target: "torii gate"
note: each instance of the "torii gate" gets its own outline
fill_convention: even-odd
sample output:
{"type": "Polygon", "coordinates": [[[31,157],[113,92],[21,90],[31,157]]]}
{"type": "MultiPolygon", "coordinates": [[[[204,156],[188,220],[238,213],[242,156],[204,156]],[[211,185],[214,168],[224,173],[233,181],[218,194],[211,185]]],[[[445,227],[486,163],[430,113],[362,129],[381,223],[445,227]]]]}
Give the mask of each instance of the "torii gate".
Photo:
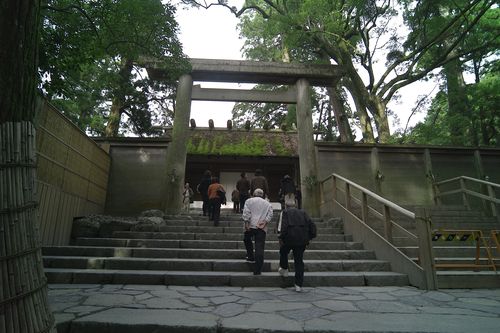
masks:
{"type": "MultiPolygon", "coordinates": [[[[293,104],[297,105],[297,118],[298,148],[303,208],[312,216],[319,216],[319,189],[317,185],[317,163],[313,137],[311,97],[310,86],[333,86],[338,81],[342,73],[337,65],[265,62],[253,61],[202,59],[189,59],[192,69],[190,73],[181,76],[178,83],[175,112],[172,135],[172,141],[167,148],[167,184],[165,184],[165,211],[170,214],[178,214],[181,209],[183,184],[185,173],[191,104],[191,100],[249,102],[269,102],[293,104]],[[232,89],[224,89],[202,88],[198,86],[193,86],[193,81],[243,83],[291,85],[289,89],[283,92],[263,91],[232,89]]],[[[161,67],[161,63],[149,62],[146,67],[150,78],[158,80],[165,78],[168,73],[161,67]]]]}

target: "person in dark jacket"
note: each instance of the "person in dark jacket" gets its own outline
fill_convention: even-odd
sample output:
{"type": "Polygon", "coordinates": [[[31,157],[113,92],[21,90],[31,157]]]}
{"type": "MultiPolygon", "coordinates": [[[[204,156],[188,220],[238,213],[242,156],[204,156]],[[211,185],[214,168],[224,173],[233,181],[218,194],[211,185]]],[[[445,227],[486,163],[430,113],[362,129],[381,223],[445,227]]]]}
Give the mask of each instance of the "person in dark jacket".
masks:
{"type": "Polygon", "coordinates": [[[256,169],[254,178],[251,180],[250,187],[250,193],[252,193],[253,194],[255,190],[259,188],[263,190],[264,194],[264,199],[268,197],[269,193],[269,189],[267,179],[262,174],[262,170],[260,169],[256,169]]]}
{"type": "Polygon", "coordinates": [[[312,239],[316,237],[316,226],[312,220],[305,211],[295,208],[295,202],[290,202],[282,213],[278,227],[280,250],[280,262],[278,272],[282,277],[288,277],[288,255],[292,250],[293,254],[295,271],[295,290],[298,292],[302,291],[304,276],[304,268],[303,257],[305,249],[312,239]]]}
{"type": "Polygon", "coordinates": [[[247,173],[243,172],[240,174],[241,178],[237,181],[236,188],[239,192],[239,202],[240,212],[243,212],[243,207],[244,209],[245,202],[250,196],[250,181],[246,178],[246,174],[247,173]]]}
{"type": "Polygon", "coordinates": [[[281,181],[281,183],[279,195],[280,201],[283,209],[285,208],[287,204],[292,203],[296,203],[295,192],[296,194],[296,187],[293,180],[289,175],[285,175],[281,181]]]}
{"type": "Polygon", "coordinates": [[[202,207],[203,215],[204,216],[205,216],[210,213],[209,205],[208,188],[210,186],[211,182],[211,172],[208,170],[206,170],[203,175],[201,180],[197,188],[198,192],[201,194],[203,203],[202,207]]]}

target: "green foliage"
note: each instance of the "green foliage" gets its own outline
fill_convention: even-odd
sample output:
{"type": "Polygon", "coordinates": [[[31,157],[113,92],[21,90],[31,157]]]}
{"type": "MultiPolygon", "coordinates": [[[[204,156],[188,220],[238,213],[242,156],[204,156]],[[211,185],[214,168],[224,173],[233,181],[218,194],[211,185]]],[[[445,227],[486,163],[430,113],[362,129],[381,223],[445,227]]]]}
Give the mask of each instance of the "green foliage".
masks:
{"type": "Polygon", "coordinates": [[[482,77],[480,81],[467,87],[469,106],[470,104],[469,112],[463,116],[448,112],[448,97],[445,91],[439,92],[433,100],[431,106],[423,123],[417,124],[412,130],[409,135],[401,139],[401,143],[409,143],[443,145],[479,146],[500,146],[500,115],[498,112],[498,105],[500,105],[500,74],[498,61],[495,61],[494,65],[490,67],[482,77]],[[454,138],[451,129],[454,128],[463,128],[461,135],[454,138]]]}
{"type": "Polygon", "coordinates": [[[322,0],[302,0],[293,2],[271,1],[256,1],[248,2],[241,21],[241,33],[247,40],[244,49],[246,56],[261,60],[283,60],[285,55],[293,61],[323,61],[326,55],[327,60],[342,65],[348,75],[342,82],[356,101],[357,112],[351,114],[368,119],[368,112],[378,131],[380,142],[387,140],[389,132],[387,118],[389,114],[386,106],[401,88],[426,77],[429,73],[461,55],[468,55],[496,39],[492,33],[484,37],[484,45],[466,44],[468,40],[474,41],[476,29],[482,24],[483,17],[491,26],[490,11],[495,11],[494,1],[475,0],[441,1],[426,0],[422,1],[402,0],[397,3],[404,6],[405,23],[411,28],[409,36],[396,25],[396,10],[402,9],[389,1],[352,0],[348,1],[322,0]],[[385,73],[376,68],[377,59],[385,55],[387,59],[385,73]],[[387,44],[381,44],[380,40],[389,40],[387,44]],[[251,10],[257,6],[260,10],[251,10]]]}
{"type": "Polygon", "coordinates": [[[159,0],[124,0],[120,1],[108,0],[99,1],[85,0],[74,1],[66,0],[48,0],[43,8],[40,61],[41,87],[48,99],[58,106],[83,129],[93,133],[103,134],[102,120],[110,126],[109,112],[112,104],[118,110],[117,121],[120,121],[122,112],[127,115],[120,132],[136,133],[140,135],[151,134],[151,124],[161,125],[171,123],[174,81],[161,83],[153,82],[145,77],[142,69],[136,65],[140,56],[154,57],[163,61],[171,73],[171,78],[177,78],[185,69],[181,45],[177,38],[178,28],[174,16],[176,8],[169,4],[164,4],[159,0]]]}

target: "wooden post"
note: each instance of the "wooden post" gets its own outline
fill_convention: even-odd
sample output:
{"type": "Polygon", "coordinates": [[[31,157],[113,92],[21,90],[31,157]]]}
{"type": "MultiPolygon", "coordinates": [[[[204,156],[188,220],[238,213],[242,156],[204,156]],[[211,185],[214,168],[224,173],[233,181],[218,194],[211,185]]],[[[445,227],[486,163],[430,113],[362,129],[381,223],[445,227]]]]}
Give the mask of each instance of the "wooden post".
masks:
{"type": "Polygon", "coordinates": [[[436,181],[433,171],[432,167],[432,163],[430,151],[427,147],[424,150],[424,155],[423,157],[424,161],[425,173],[429,190],[431,197],[434,202],[435,205],[441,205],[441,198],[438,196],[439,192],[439,188],[435,185],[436,181]]]}
{"type": "Polygon", "coordinates": [[[438,285],[434,262],[434,258],[431,237],[431,230],[430,219],[425,209],[421,207],[417,207],[415,212],[416,230],[418,239],[419,261],[421,267],[422,267],[427,290],[438,290],[438,285]]]}
{"type": "Polygon", "coordinates": [[[332,175],[332,195],[333,203],[334,205],[336,200],[337,202],[337,180],[336,176],[332,175]]]}
{"type": "Polygon", "coordinates": [[[346,183],[345,186],[345,193],[346,207],[348,211],[351,211],[352,208],[351,201],[350,187],[349,183],[346,183]]]}
{"type": "Polygon", "coordinates": [[[184,184],[187,149],[187,144],[189,137],[189,125],[191,102],[191,96],[193,80],[190,74],[184,74],[179,80],[177,92],[175,113],[172,134],[172,140],[169,144],[167,149],[166,166],[166,183],[164,187],[165,191],[165,212],[168,214],[177,214],[181,211],[182,201],[182,192],[184,184]]]}
{"type": "MultiPolygon", "coordinates": [[[[497,211],[496,204],[495,202],[490,202],[490,207],[492,216],[496,217],[499,222],[500,222],[500,217],[497,211]]],[[[488,196],[493,199],[496,199],[496,196],[495,191],[491,185],[487,185],[488,196]]]]}
{"type": "Polygon", "coordinates": [[[318,185],[316,153],[314,144],[312,118],[311,95],[311,89],[309,83],[306,79],[300,79],[296,81],[297,91],[297,109],[296,113],[298,137],[298,151],[300,168],[302,197],[303,207],[312,217],[319,217],[319,187],[318,185]]]}
{"type": "Polygon", "coordinates": [[[462,198],[464,206],[468,209],[466,210],[470,210],[470,206],[469,204],[467,195],[465,191],[466,191],[466,186],[465,179],[461,178],[460,179],[460,187],[462,194],[462,198]]]}
{"type": "Polygon", "coordinates": [[[371,150],[371,173],[373,181],[375,192],[378,194],[382,194],[382,188],[381,184],[382,182],[383,176],[380,170],[380,163],[378,151],[377,147],[373,147],[371,150]]]}
{"type": "Polygon", "coordinates": [[[362,221],[366,224],[368,224],[368,201],[367,194],[363,192],[361,194],[361,213],[362,221]]]}
{"type": "Polygon", "coordinates": [[[385,236],[386,240],[392,244],[393,243],[392,226],[390,208],[386,205],[384,205],[384,228],[385,236]]]}
{"type": "MultiPolygon", "coordinates": [[[[474,164],[476,171],[476,176],[477,178],[482,180],[486,180],[486,174],[485,176],[483,165],[480,151],[476,149],[474,152],[474,164]]],[[[492,207],[491,203],[486,200],[482,199],[483,209],[486,212],[493,215],[493,210],[494,204],[492,207]]],[[[480,188],[479,192],[483,194],[490,195],[488,185],[482,184],[480,184],[480,188]]]]}

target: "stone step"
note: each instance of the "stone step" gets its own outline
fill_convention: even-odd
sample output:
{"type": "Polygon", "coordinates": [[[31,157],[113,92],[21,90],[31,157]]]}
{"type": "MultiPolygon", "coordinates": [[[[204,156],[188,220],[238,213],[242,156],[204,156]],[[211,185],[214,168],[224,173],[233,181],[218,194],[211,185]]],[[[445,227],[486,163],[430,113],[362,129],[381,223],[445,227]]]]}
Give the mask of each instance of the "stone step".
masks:
{"type": "MultiPolygon", "coordinates": [[[[77,269],[46,268],[45,273],[48,279],[48,283],[99,284],[142,284],[155,285],[206,286],[273,287],[288,287],[293,286],[293,273],[284,279],[275,272],[263,272],[260,276],[255,276],[250,272],[200,271],[147,271],[123,270],[77,269]]],[[[405,286],[409,283],[406,275],[392,272],[307,272],[304,285],[317,287],[322,286],[405,286]]]]}
{"type": "MultiPolygon", "coordinates": [[[[171,232],[135,231],[115,231],[112,236],[115,238],[142,239],[162,239],[185,240],[243,240],[243,233],[241,229],[238,233],[223,233],[219,232],[213,233],[206,233],[184,232],[181,233],[171,232]]],[[[345,241],[352,242],[352,235],[345,235],[342,233],[328,233],[326,234],[320,234],[312,241],[345,241]]],[[[268,233],[266,236],[266,241],[277,240],[278,235],[274,233],[268,233]]]]}
{"type": "MultiPolygon", "coordinates": [[[[181,233],[185,232],[204,233],[239,233],[243,233],[243,226],[228,227],[218,226],[209,226],[205,227],[197,226],[159,226],[158,229],[159,232],[172,232],[181,233]]],[[[321,234],[342,233],[344,229],[340,228],[329,227],[327,228],[317,228],[317,233],[321,234]]]]}
{"type": "MultiPolygon", "coordinates": [[[[124,257],[147,258],[179,258],[202,259],[241,259],[245,257],[246,253],[245,249],[205,249],[153,248],[113,247],[96,247],[74,246],[44,246],[42,250],[43,255],[54,256],[81,256],[104,257],[124,257]]],[[[361,250],[307,250],[307,258],[311,260],[370,259],[376,259],[373,251],[361,250]]],[[[279,251],[266,249],[264,254],[266,259],[270,260],[275,259],[279,259],[279,251]]]]}
{"type": "Polygon", "coordinates": [[[450,271],[437,271],[438,286],[442,289],[495,289],[500,288],[500,277],[498,272],[490,271],[450,271]]]}
{"type": "MultiPolygon", "coordinates": [[[[434,257],[461,257],[463,258],[474,257],[476,249],[475,246],[433,246],[434,257]]],[[[397,248],[410,257],[418,257],[418,248],[415,246],[410,246],[408,247],[399,247],[397,248]]],[[[486,257],[486,249],[482,247],[480,253],[481,257],[486,257]]]]}
{"type": "MultiPolygon", "coordinates": [[[[126,270],[153,270],[176,271],[221,271],[244,272],[253,272],[254,263],[249,263],[243,260],[219,259],[194,259],[128,258],[100,257],[66,256],[43,256],[44,268],[99,269],[126,270]]],[[[304,260],[306,272],[345,271],[390,271],[390,265],[387,261],[377,260],[304,260]]],[[[270,272],[277,271],[279,264],[279,260],[266,260],[263,267],[263,272],[270,272]]],[[[289,266],[292,271],[294,269],[293,259],[289,259],[289,266]]]]}
{"type": "MultiPolygon", "coordinates": [[[[194,227],[192,226],[209,227],[213,227],[213,221],[203,220],[166,220],[165,223],[166,226],[187,226],[194,227]]],[[[221,219],[219,222],[219,227],[238,227],[243,230],[243,220],[233,221],[227,221],[221,219]]],[[[333,221],[322,221],[315,223],[318,228],[327,228],[334,227],[338,229],[342,229],[342,225],[337,222],[333,221]]],[[[278,222],[277,220],[273,220],[269,226],[276,226],[278,222]]]]}
{"type": "MultiPolygon", "coordinates": [[[[153,248],[198,248],[209,249],[245,249],[245,245],[241,239],[236,241],[230,240],[220,240],[216,242],[209,240],[190,240],[136,239],[114,238],[79,238],[75,241],[75,245],[80,246],[134,247],[153,248]]],[[[308,247],[308,250],[348,250],[363,249],[362,243],[350,242],[327,242],[313,240],[308,247]]],[[[279,250],[279,244],[277,240],[266,241],[266,248],[270,249],[279,250]]]]}
{"type": "MultiPolygon", "coordinates": [[[[199,213],[195,213],[175,215],[164,215],[163,218],[170,220],[188,220],[203,219],[207,219],[209,215],[202,215],[201,210],[199,213]]],[[[220,216],[227,219],[234,220],[242,220],[242,214],[234,213],[230,213],[222,209],[220,216]]],[[[281,211],[277,210],[273,210],[273,218],[279,218],[281,211]]],[[[324,220],[323,218],[315,217],[311,217],[312,221],[316,222],[324,220]]],[[[329,219],[336,220],[340,220],[342,219],[337,217],[333,217],[329,219]]]]}

